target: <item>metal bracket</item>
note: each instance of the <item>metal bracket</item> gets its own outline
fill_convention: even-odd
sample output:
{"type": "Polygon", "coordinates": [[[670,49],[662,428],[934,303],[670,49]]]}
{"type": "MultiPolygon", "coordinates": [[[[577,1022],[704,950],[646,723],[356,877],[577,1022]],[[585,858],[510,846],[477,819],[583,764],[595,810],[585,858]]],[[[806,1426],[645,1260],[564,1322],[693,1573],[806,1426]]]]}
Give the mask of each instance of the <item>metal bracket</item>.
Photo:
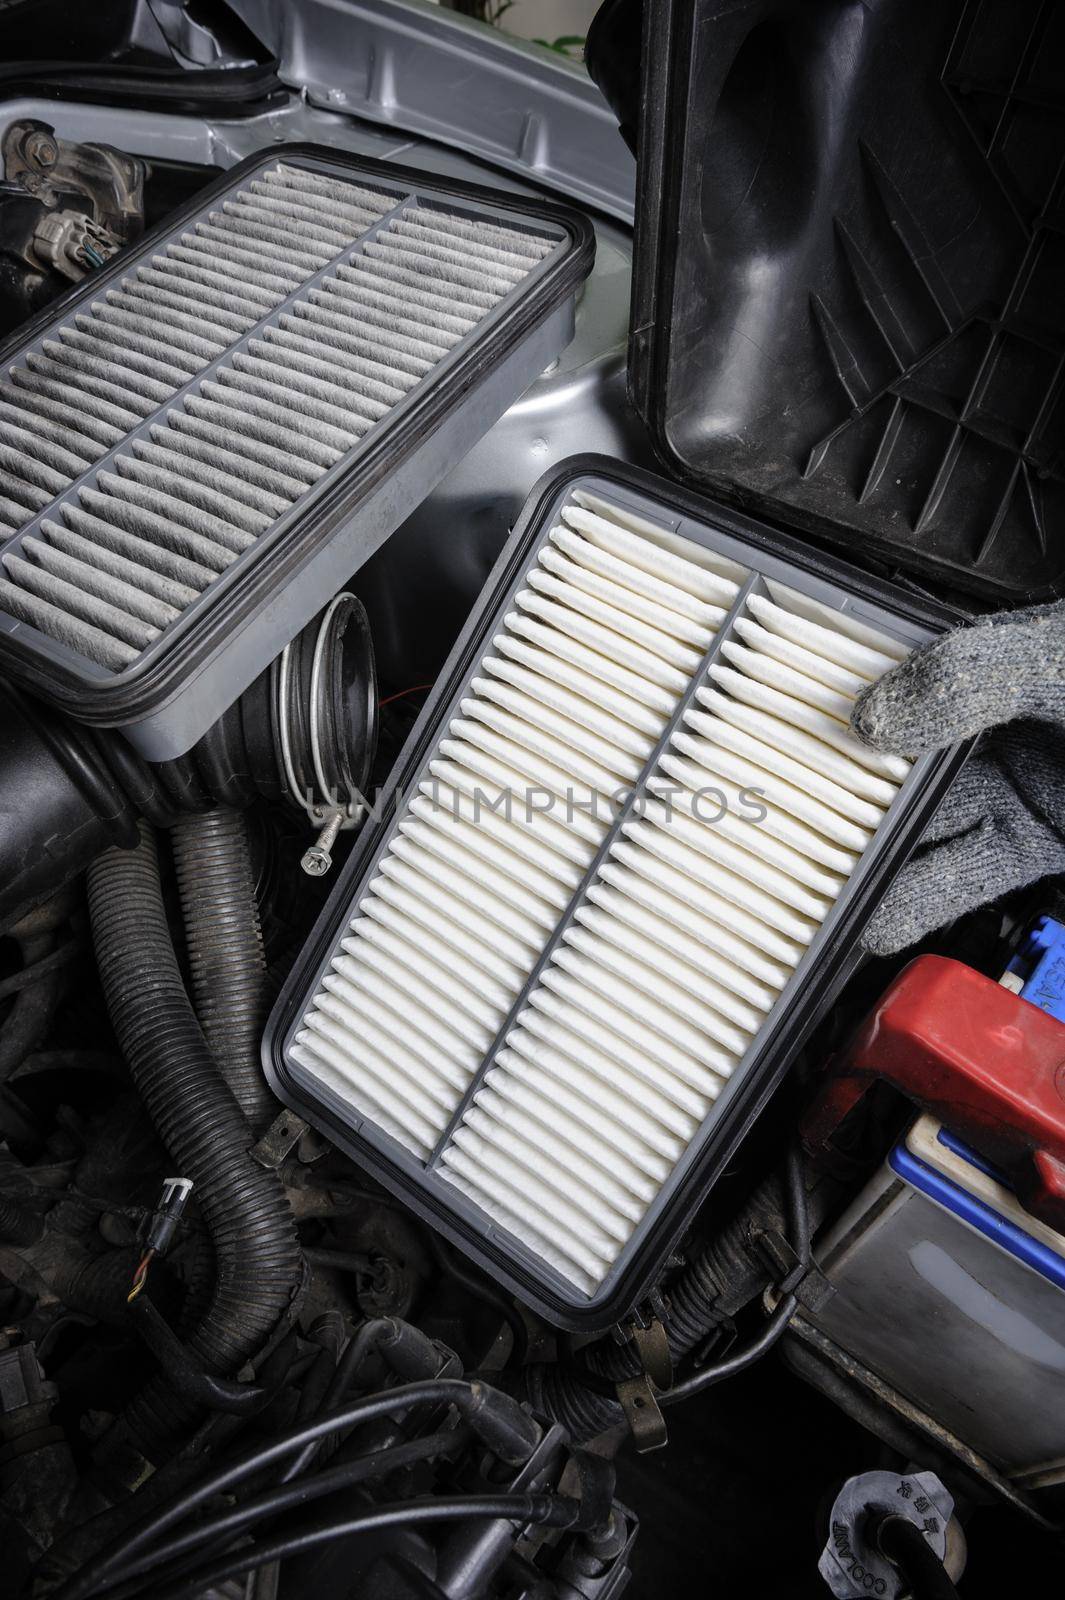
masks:
{"type": "Polygon", "coordinates": [[[252,1158],[262,1166],[274,1170],[278,1169],[308,1130],[309,1124],[292,1111],[284,1110],[274,1120],[251,1150],[252,1158]]]}
{"type": "Polygon", "coordinates": [[[623,1410],[637,1453],[644,1453],[661,1448],[668,1442],[667,1426],[656,1396],[656,1390],[649,1377],[644,1375],[619,1382],[616,1389],[617,1398],[623,1410]]]}
{"type": "Polygon", "coordinates": [[[664,1447],[668,1439],[667,1425],[658,1402],[658,1395],[672,1387],[673,1367],[665,1325],[658,1315],[652,1315],[645,1321],[635,1317],[628,1329],[629,1338],[636,1349],[643,1370],[638,1376],[619,1382],[616,1387],[617,1398],[623,1410],[638,1454],[664,1447]]]}
{"type": "Polygon", "coordinates": [[[665,1390],[671,1387],[673,1379],[673,1365],[665,1325],[659,1316],[655,1315],[645,1323],[634,1320],[630,1328],[632,1341],[635,1345],[644,1371],[658,1390],[665,1390]]]}

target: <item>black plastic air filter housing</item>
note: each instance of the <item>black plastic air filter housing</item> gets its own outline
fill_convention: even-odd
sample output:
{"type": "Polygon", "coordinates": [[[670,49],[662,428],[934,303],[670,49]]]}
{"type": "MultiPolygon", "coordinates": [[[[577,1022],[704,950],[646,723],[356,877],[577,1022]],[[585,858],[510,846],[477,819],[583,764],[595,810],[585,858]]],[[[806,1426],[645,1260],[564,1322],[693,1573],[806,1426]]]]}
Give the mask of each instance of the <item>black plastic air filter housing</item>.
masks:
{"type": "Polygon", "coordinates": [[[672,476],[858,555],[1000,603],[1050,596],[1065,584],[1065,434],[1062,164],[1065,153],[1065,10],[1028,0],[950,5],[891,0],[872,6],[829,0],[659,0],[646,7],[629,390],[672,476]]]}

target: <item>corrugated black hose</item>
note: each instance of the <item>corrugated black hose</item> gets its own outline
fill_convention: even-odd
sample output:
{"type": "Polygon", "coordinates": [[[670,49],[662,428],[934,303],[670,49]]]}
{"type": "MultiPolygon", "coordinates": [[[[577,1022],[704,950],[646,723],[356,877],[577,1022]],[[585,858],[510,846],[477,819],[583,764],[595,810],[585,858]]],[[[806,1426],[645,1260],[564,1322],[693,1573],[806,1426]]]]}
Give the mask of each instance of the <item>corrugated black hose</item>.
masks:
{"type": "MultiPolygon", "coordinates": [[[[757,1245],[761,1235],[789,1236],[789,1180],[784,1174],[773,1173],[757,1188],[735,1218],[708,1241],[669,1288],[666,1330],[674,1365],[697,1349],[716,1328],[723,1327],[773,1281],[774,1273],[757,1245]]],[[[634,1345],[604,1340],[579,1352],[583,1370],[562,1364],[530,1365],[523,1373],[523,1392],[536,1412],[564,1425],[575,1443],[587,1441],[624,1421],[624,1414],[612,1391],[617,1382],[640,1374],[641,1366],[634,1345]]]]}
{"type": "Polygon", "coordinates": [[[26,1246],[34,1243],[40,1238],[43,1231],[43,1220],[40,1214],[29,1208],[19,1205],[15,1200],[0,1196],[0,1244],[22,1245],[26,1246]]]}
{"type": "MultiPolygon", "coordinates": [[[[277,1174],[258,1165],[250,1155],[253,1132],[209,1050],[185,990],[166,919],[154,835],[143,823],[140,844],[132,850],[109,849],[88,869],[89,907],[97,959],[110,1017],[136,1087],[173,1164],[174,1173],[193,1179],[195,1196],[213,1246],[215,1274],[208,1301],[186,1342],[190,1353],[210,1372],[229,1377],[263,1350],[290,1307],[301,1283],[301,1262],[294,1221],[277,1174]]],[[[149,1461],[168,1453],[198,1420],[197,1409],[173,1393],[162,1376],[152,1381],[134,1400],[124,1420],[126,1430],[149,1461]]]]}
{"type": "Polygon", "coordinates": [[[185,926],[194,1004],[206,1041],[256,1136],[262,1135],[280,1108],[267,1087],[260,1063],[260,1044],[267,1011],[267,972],[244,814],[232,809],[221,808],[180,818],[171,830],[178,887],[185,926]]]}

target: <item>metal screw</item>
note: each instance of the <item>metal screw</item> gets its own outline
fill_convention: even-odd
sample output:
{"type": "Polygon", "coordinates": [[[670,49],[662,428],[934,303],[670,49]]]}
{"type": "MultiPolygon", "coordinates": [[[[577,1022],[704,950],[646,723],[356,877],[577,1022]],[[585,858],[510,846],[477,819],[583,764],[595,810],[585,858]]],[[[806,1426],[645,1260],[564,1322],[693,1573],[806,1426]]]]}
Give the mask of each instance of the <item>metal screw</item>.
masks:
{"type": "Polygon", "coordinates": [[[337,809],[329,813],[316,842],[304,854],[301,860],[302,869],[310,876],[321,877],[328,873],[332,864],[332,850],[344,819],[344,811],[337,809]]]}

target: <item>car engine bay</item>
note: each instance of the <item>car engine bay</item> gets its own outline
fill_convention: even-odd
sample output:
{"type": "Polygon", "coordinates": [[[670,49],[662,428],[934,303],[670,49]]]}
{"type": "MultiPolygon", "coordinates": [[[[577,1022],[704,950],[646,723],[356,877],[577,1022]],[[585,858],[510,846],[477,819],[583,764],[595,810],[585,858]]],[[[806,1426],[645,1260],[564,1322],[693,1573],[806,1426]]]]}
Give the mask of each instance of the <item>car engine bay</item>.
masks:
{"type": "MultiPolygon", "coordinates": [[[[645,71],[639,178],[616,124],[631,132],[632,4],[604,6],[588,62],[618,114],[564,63],[526,64],[525,47],[470,32],[470,78],[448,128],[437,97],[465,42],[466,20],[429,6],[120,5],[83,19],[32,0],[0,10],[0,536],[0,1549],[11,1599],[610,1600],[671,1592],[978,1599],[1054,1581],[1065,1512],[1065,1104],[1065,868],[1044,872],[896,948],[864,936],[972,751],[974,727],[895,755],[852,732],[869,688],[968,618],[1055,596],[1062,344],[1012,298],[979,315],[1016,343],[1022,321],[1046,371],[1023,442],[999,415],[979,436],[1014,452],[1010,493],[966,580],[950,537],[935,538],[932,488],[907,528],[934,526],[914,565],[877,497],[923,464],[895,455],[909,405],[949,427],[926,349],[837,216],[834,237],[854,276],[839,304],[799,288],[802,227],[773,193],[776,232],[753,252],[809,324],[848,398],[845,422],[803,425],[807,463],[748,424],[746,391],[795,379],[801,357],[766,323],[767,370],[751,367],[746,302],[759,291],[733,202],[752,206],[780,136],[761,85],[801,69],[805,22],[768,69],[741,44],[715,126],[742,154],[724,179],[710,156],[645,176],[651,116],[677,89],[645,71]],[[646,280],[638,239],[674,202],[701,215],[710,264],[646,280]],[[857,532],[841,551],[835,454],[877,418],[861,492],[844,464],[857,532]],[[1003,547],[1020,502],[1046,516],[1040,574],[1013,575],[1003,547]],[[905,372],[880,389],[848,319],[861,296],[905,372]],[[530,106],[517,139],[491,146],[524,69],[530,106]],[[704,269],[714,277],[683,325],[680,297],[704,269]]],[[[912,216],[893,200],[879,270],[912,242],[912,216]]],[[[671,1],[661,37],[686,62],[688,9],[671,1]]],[[[961,447],[944,444],[935,507],[950,490],[961,447]]],[[[1044,34],[1018,22],[1016,74],[1044,34]]],[[[933,267],[914,249],[921,285],[951,307],[933,267]]],[[[1039,230],[1061,196],[1040,167],[1039,230]]],[[[862,205],[884,186],[864,143],[862,205]]],[[[780,19],[743,6],[747,41],[780,19]]],[[[850,7],[814,6],[826,36],[850,7]]]]}

